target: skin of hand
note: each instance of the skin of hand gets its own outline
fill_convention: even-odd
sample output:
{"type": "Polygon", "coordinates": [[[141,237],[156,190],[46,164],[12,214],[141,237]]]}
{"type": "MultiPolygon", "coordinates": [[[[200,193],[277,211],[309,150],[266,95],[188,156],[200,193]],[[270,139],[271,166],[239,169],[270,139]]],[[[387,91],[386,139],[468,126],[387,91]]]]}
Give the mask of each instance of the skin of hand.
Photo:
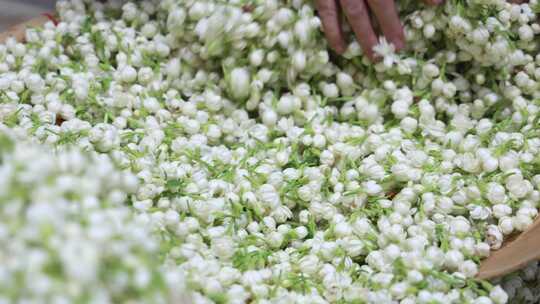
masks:
{"type": "MultiPolygon", "coordinates": [[[[341,54],[346,51],[346,42],[341,28],[340,15],[342,12],[355,34],[355,36],[367,57],[372,61],[377,59],[373,51],[373,47],[378,43],[377,35],[371,22],[370,13],[372,13],[380,26],[382,33],[388,41],[392,43],[397,51],[401,50],[405,45],[405,38],[402,25],[398,16],[394,0],[316,0],[316,6],[319,13],[326,38],[330,46],[336,53],[341,54]]],[[[429,5],[437,5],[443,3],[445,0],[422,0],[429,5]]],[[[528,2],[527,0],[512,0],[509,2],[518,3],[528,2]]]]}
{"type": "MultiPolygon", "coordinates": [[[[374,15],[385,37],[395,46],[396,50],[402,49],[405,45],[405,38],[401,22],[398,16],[394,0],[316,0],[316,6],[321,19],[325,35],[329,43],[331,48],[339,54],[342,54],[346,50],[346,45],[340,24],[340,13],[343,12],[356,37],[364,52],[370,60],[374,60],[373,46],[377,44],[378,40],[371,21],[370,12],[374,15]]],[[[424,0],[427,4],[434,5],[440,4],[444,0],[424,0]]]]}

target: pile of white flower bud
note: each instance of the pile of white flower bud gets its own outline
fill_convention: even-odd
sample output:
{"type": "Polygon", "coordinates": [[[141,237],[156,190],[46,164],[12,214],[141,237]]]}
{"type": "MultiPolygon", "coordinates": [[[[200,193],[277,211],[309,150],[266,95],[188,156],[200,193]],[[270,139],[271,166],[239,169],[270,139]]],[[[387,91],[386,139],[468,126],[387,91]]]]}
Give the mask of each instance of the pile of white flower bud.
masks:
{"type": "Polygon", "coordinates": [[[131,301],[159,303],[168,303],[171,298],[167,284],[178,284],[179,278],[164,272],[158,258],[160,243],[151,233],[147,216],[134,214],[126,202],[129,195],[135,191],[139,182],[133,174],[117,170],[107,155],[84,153],[74,148],[53,152],[23,138],[16,138],[7,130],[2,130],[0,136],[0,303],[123,303],[131,301]]]}
{"type": "Polygon", "coordinates": [[[475,279],[479,262],[511,235],[525,230],[535,220],[540,199],[540,64],[536,0],[518,6],[501,0],[449,0],[441,7],[428,7],[417,1],[399,1],[407,39],[407,50],[398,54],[383,38],[375,50],[383,60],[371,65],[352,38],[344,56],[334,56],[327,48],[312,1],[297,0],[209,1],[146,0],[137,2],[64,0],[57,3],[59,19],[27,31],[24,44],[9,38],[0,48],[0,126],[21,137],[45,144],[47,148],[33,148],[11,140],[16,152],[3,153],[0,178],[18,186],[0,190],[0,218],[8,223],[0,239],[7,247],[0,249],[0,283],[0,300],[17,302],[48,295],[57,302],[171,302],[171,291],[189,293],[194,303],[453,303],[500,304],[510,302],[535,303],[540,296],[538,263],[492,283],[475,279]],[[37,249],[36,267],[28,267],[37,249]]]}

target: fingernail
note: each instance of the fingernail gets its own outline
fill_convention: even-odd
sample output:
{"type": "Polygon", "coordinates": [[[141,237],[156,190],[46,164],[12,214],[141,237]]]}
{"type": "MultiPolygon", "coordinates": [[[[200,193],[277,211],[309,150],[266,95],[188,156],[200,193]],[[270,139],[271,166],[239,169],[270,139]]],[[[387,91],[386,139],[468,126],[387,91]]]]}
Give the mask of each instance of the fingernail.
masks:
{"type": "Polygon", "coordinates": [[[405,44],[403,40],[401,39],[396,39],[392,42],[396,50],[397,51],[398,51],[404,48],[405,46],[405,44]]]}
{"type": "Polygon", "coordinates": [[[341,45],[339,45],[335,47],[334,50],[337,54],[342,55],[346,50],[345,46],[341,45]]]}
{"type": "Polygon", "coordinates": [[[377,53],[371,52],[370,53],[366,53],[366,55],[371,62],[378,62],[382,61],[383,58],[377,53]]]}
{"type": "Polygon", "coordinates": [[[332,48],[334,51],[335,52],[339,55],[343,54],[348,49],[342,44],[337,44],[339,45],[332,46],[332,48]]]}

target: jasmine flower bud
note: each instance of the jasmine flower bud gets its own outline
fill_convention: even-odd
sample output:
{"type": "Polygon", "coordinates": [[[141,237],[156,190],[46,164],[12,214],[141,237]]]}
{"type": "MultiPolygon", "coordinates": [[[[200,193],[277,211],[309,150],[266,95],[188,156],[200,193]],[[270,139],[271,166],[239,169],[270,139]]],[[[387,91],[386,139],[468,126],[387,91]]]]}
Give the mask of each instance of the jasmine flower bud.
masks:
{"type": "Polygon", "coordinates": [[[304,52],[300,51],[296,51],[293,55],[292,58],[292,66],[299,72],[303,71],[306,67],[306,56],[304,52]]]}
{"type": "Polygon", "coordinates": [[[247,68],[243,67],[242,68],[238,67],[239,68],[234,68],[231,72],[229,76],[229,88],[231,95],[234,99],[241,100],[246,99],[249,95],[249,88],[251,76],[247,68]]]}

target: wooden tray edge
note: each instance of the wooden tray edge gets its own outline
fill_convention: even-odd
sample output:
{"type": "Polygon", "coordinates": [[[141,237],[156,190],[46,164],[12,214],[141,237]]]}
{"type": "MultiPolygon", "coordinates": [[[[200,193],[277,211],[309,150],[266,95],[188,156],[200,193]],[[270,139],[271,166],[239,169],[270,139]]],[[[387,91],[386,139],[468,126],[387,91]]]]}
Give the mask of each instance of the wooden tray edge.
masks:
{"type": "Polygon", "coordinates": [[[8,37],[14,37],[18,41],[23,41],[25,34],[25,30],[30,27],[37,27],[42,25],[49,21],[48,17],[44,16],[41,16],[34,18],[19,24],[15,25],[11,27],[6,31],[0,33],[0,43],[4,43],[8,37]]]}

